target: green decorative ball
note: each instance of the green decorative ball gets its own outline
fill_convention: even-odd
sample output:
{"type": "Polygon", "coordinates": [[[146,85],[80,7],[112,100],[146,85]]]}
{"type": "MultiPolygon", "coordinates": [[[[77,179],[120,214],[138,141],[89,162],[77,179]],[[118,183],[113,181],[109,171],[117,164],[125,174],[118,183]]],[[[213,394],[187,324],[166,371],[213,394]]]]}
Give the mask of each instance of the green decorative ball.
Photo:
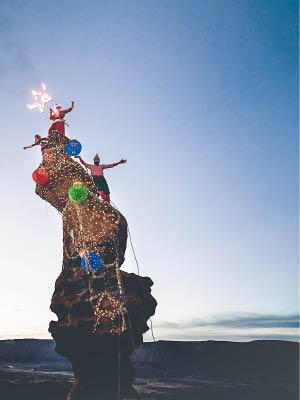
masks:
{"type": "Polygon", "coordinates": [[[68,192],[71,200],[77,202],[81,202],[85,200],[87,196],[88,192],[88,190],[84,185],[79,182],[76,182],[70,187],[68,192]]]}

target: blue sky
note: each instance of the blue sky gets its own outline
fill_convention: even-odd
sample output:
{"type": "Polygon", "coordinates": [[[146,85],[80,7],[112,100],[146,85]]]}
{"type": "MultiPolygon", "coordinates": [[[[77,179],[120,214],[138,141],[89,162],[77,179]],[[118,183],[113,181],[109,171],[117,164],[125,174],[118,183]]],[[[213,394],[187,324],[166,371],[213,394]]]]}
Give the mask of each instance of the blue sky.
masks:
{"type": "MultiPolygon", "coordinates": [[[[57,212],[35,195],[31,173],[37,167],[41,157],[38,149],[23,151],[22,146],[32,143],[34,133],[46,134],[49,126],[48,115],[28,110],[25,105],[33,100],[29,93],[44,81],[55,101],[67,107],[72,99],[76,106],[68,118],[67,137],[79,139],[83,146],[82,157],[89,163],[97,151],[105,164],[127,157],[128,163],[107,171],[106,176],[111,189],[112,199],[128,220],[142,275],[149,275],[154,281],[153,293],[159,304],[153,321],[156,339],[211,339],[246,340],[256,338],[281,338],[295,340],[297,336],[299,275],[298,270],[298,2],[256,0],[134,1],[3,1],[0,8],[0,48],[2,56],[0,71],[2,122],[1,146],[2,190],[1,202],[2,238],[1,319],[0,337],[47,337],[48,321],[56,317],[48,310],[55,280],[61,271],[62,249],[61,218],[57,212]]],[[[137,272],[132,253],[128,246],[124,270],[137,272]]]]}

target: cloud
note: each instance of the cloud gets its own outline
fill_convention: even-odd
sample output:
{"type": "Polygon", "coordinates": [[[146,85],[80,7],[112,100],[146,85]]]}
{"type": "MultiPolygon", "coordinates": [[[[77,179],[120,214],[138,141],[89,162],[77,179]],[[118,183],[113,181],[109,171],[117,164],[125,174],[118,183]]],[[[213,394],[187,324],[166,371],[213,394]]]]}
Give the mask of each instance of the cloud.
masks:
{"type": "Polygon", "coordinates": [[[160,339],[183,340],[225,340],[238,341],[261,340],[284,340],[299,341],[299,314],[276,314],[232,313],[234,314],[216,315],[206,319],[196,318],[180,322],[167,322],[161,321],[154,324],[155,333],[160,339]]]}
{"type": "Polygon", "coordinates": [[[179,329],[203,327],[212,327],[235,328],[243,329],[256,328],[299,328],[299,315],[297,314],[284,315],[266,314],[245,314],[243,315],[228,315],[227,317],[219,316],[212,317],[211,319],[193,319],[181,323],[179,322],[174,323],[172,322],[160,322],[158,326],[166,328],[175,328],[179,329]]]}
{"type": "MultiPolygon", "coordinates": [[[[296,342],[299,341],[299,336],[296,334],[265,333],[261,334],[255,333],[244,334],[244,335],[232,333],[226,333],[222,332],[218,333],[214,332],[202,333],[192,333],[188,331],[182,331],[184,332],[164,333],[160,332],[160,334],[155,336],[156,340],[164,340],[187,341],[205,341],[209,340],[222,341],[235,341],[244,342],[258,340],[277,340],[292,341],[296,342]]],[[[145,341],[152,341],[151,336],[148,336],[145,341]]]]}
{"type": "Polygon", "coordinates": [[[252,327],[267,328],[295,328],[299,327],[299,315],[295,314],[287,315],[262,315],[252,314],[254,315],[242,316],[235,316],[230,319],[226,318],[216,320],[215,325],[219,326],[223,326],[239,328],[248,328],[252,327]]]}

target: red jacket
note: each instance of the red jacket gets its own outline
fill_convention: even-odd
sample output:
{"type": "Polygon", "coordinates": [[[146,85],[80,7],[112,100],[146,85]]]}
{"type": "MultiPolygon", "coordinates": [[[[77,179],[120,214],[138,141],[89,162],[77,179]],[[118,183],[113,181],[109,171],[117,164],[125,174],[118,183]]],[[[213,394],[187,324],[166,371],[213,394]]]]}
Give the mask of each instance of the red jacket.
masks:
{"type": "Polygon", "coordinates": [[[63,135],[65,135],[65,119],[64,121],[65,114],[70,112],[71,110],[72,112],[72,107],[69,107],[69,108],[65,110],[61,110],[57,113],[54,113],[50,111],[50,115],[49,118],[54,121],[50,127],[49,130],[49,132],[53,130],[57,130],[58,131],[63,135]]]}

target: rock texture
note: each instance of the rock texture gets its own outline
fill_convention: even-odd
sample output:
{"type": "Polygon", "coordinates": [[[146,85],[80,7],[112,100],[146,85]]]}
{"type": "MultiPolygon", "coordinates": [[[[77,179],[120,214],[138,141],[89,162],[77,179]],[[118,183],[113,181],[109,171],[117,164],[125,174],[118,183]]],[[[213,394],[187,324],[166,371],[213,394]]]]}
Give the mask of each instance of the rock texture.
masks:
{"type": "Polygon", "coordinates": [[[82,400],[97,399],[110,400],[134,397],[134,392],[131,385],[134,377],[129,357],[133,350],[143,342],[142,335],[148,330],[147,321],[155,312],[156,302],[151,293],[152,282],[150,278],[129,274],[119,269],[124,261],[127,237],[127,222],[123,215],[108,203],[101,200],[96,195],[97,191],[92,179],[80,165],[65,153],[65,144],[70,140],[56,131],[49,133],[49,141],[43,150],[43,161],[41,165],[48,171],[49,179],[45,184],[36,186],[36,193],[63,214],[63,242],[64,247],[62,271],[56,282],[50,308],[57,316],[58,320],[50,322],[49,330],[56,342],[56,351],[71,362],[75,378],[74,386],[68,396],[68,400],[82,400]],[[101,255],[102,268],[96,271],[88,272],[81,267],[81,256],[91,251],[101,255]],[[75,182],[81,182],[88,190],[87,198],[81,204],[69,200],[68,190],[75,182]]]}

